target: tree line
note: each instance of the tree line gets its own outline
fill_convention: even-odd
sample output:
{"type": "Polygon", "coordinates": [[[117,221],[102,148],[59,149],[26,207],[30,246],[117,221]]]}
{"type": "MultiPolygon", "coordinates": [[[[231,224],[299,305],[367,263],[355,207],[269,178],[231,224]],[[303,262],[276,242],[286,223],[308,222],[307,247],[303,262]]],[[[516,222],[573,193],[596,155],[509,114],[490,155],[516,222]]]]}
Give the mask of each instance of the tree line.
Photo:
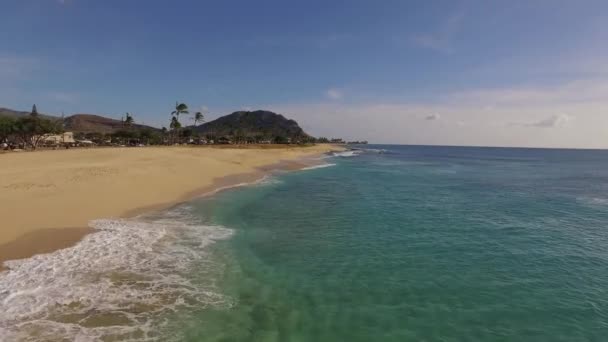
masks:
{"type": "Polygon", "coordinates": [[[16,142],[24,148],[36,149],[44,140],[49,135],[63,133],[63,124],[60,120],[45,118],[40,116],[35,105],[34,105],[30,114],[28,115],[16,118],[8,117],[0,117],[0,143],[4,143],[8,141],[12,141],[16,142]]]}
{"type": "MultiPolygon", "coordinates": [[[[206,144],[210,143],[221,144],[231,143],[238,144],[252,144],[269,143],[280,144],[295,143],[299,144],[316,143],[328,143],[338,139],[317,138],[306,136],[298,136],[290,137],[259,133],[252,134],[239,128],[232,130],[228,136],[220,136],[213,133],[200,134],[195,128],[206,120],[202,111],[195,112],[192,118],[193,126],[183,126],[180,120],[191,114],[188,107],[185,103],[176,102],[174,109],[170,112],[169,129],[164,127],[159,130],[151,128],[134,128],[135,120],[132,114],[127,112],[122,119],[122,128],[110,133],[91,132],[73,134],[76,141],[89,141],[99,145],[123,145],[127,146],[140,145],[167,145],[191,143],[196,144],[206,144]]],[[[30,114],[19,118],[7,117],[0,117],[0,143],[9,143],[13,147],[36,149],[44,142],[46,137],[64,133],[63,120],[48,118],[40,116],[35,104],[30,114]]]]}

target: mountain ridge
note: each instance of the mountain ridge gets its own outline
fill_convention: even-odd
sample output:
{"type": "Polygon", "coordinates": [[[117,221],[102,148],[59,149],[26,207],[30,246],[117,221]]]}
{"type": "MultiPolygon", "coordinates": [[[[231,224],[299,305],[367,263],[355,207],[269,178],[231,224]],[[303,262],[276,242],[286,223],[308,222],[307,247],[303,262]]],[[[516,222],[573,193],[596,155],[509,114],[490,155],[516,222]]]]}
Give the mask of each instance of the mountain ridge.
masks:
{"type": "MultiPolygon", "coordinates": [[[[295,139],[311,138],[298,124],[295,120],[289,119],[280,114],[265,110],[257,110],[255,111],[237,111],[197,126],[183,127],[201,135],[212,135],[218,137],[254,137],[272,140],[277,137],[295,139]]],[[[154,127],[135,123],[127,127],[122,120],[113,119],[102,115],[77,113],[63,118],[64,130],[76,133],[114,133],[121,130],[127,129],[139,131],[144,130],[160,131],[161,129],[154,127]]],[[[5,116],[17,118],[31,114],[26,111],[19,111],[0,107],[0,116],[5,116]]],[[[39,113],[42,117],[54,120],[62,120],[62,117],[39,113]]]]}
{"type": "Polygon", "coordinates": [[[289,119],[280,114],[264,110],[257,110],[255,111],[237,111],[198,126],[191,127],[194,131],[203,134],[211,134],[217,136],[230,136],[241,135],[249,137],[258,136],[263,136],[271,139],[278,136],[288,138],[303,138],[310,137],[298,124],[295,120],[289,119]]]}
{"type": "Polygon", "coordinates": [[[149,130],[160,131],[160,129],[150,126],[132,123],[128,128],[121,119],[119,120],[93,114],[75,114],[64,118],[64,129],[75,132],[92,133],[92,132],[99,133],[113,133],[117,131],[126,129],[141,130],[149,130]]]}

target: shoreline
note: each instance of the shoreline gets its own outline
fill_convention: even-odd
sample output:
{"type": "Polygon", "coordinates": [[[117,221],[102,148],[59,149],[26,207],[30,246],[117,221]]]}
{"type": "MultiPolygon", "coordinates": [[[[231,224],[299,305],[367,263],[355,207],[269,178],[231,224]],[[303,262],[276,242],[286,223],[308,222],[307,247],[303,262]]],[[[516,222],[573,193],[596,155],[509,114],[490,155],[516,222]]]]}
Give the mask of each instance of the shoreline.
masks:
{"type": "MultiPolygon", "coordinates": [[[[262,159],[267,163],[254,163],[255,165],[230,159],[222,160],[223,163],[240,165],[241,169],[234,169],[225,170],[224,175],[203,177],[199,183],[207,183],[187,189],[184,186],[177,196],[166,201],[157,201],[151,204],[139,205],[133,204],[115,215],[90,215],[86,224],[67,225],[49,223],[49,227],[38,227],[26,230],[15,238],[5,241],[0,240],[0,272],[10,269],[4,265],[4,261],[29,258],[35,255],[49,253],[75,245],[89,234],[95,233],[96,229],[89,227],[88,222],[95,219],[104,218],[130,218],[156,211],[164,210],[200,197],[211,196],[225,190],[257,182],[274,172],[295,171],[314,165],[318,162],[317,158],[328,152],[341,150],[341,146],[329,145],[316,145],[309,147],[294,147],[282,149],[273,149],[269,148],[259,149],[254,148],[240,149],[219,149],[215,151],[235,151],[267,154],[262,159]],[[278,151],[283,152],[278,156],[272,156],[278,151]]],[[[197,154],[204,154],[212,149],[190,150],[195,148],[176,148],[183,153],[193,152],[197,154]]],[[[172,151],[173,147],[167,149],[155,148],[164,152],[172,151]]],[[[0,188],[8,188],[5,184],[0,183],[0,188]]],[[[37,152],[19,155],[31,155],[37,152]]],[[[41,153],[47,154],[51,151],[46,151],[41,153]]],[[[0,205],[4,198],[0,197],[0,205]]],[[[122,153],[117,148],[116,153],[122,153]]],[[[91,151],[81,150],[86,153],[91,151]]]]}
{"type": "Polygon", "coordinates": [[[253,171],[244,173],[228,175],[214,179],[212,184],[184,193],[178,200],[160,203],[154,205],[130,209],[117,217],[121,218],[132,218],[146,213],[165,210],[201,197],[212,196],[220,192],[243,186],[255,184],[274,172],[289,172],[302,170],[310,166],[315,166],[310,161],[304,162],[306,156],[300,160],[283,160],[277,163],[262,166],[253,171]]]}

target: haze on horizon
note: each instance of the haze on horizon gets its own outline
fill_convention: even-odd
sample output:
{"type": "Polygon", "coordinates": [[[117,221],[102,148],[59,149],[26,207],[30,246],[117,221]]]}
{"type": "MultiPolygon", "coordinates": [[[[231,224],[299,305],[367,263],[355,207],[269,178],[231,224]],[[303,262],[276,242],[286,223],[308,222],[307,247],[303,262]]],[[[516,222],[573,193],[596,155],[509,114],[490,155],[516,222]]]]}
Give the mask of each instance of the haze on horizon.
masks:
{"type": "Polygon", "coordinates": [[[44,113],[95,113],[118,117],[127,111],[134,114],[136,122],[167,127],[171,110],[176,100],[188,103],[191,108],[208,110],[207,120],[241,109],[271,109],[296,120],[312,135],[367,140],[378,143],[598,148],[608,148],[608,17],[608,2],[602,1],[382,1],[224,1],[220,2],[187,0],[165,1],[23,0],[0,3],[4,30],[0,30],[0,107],[28,110],[34,102],[44,113]]]}

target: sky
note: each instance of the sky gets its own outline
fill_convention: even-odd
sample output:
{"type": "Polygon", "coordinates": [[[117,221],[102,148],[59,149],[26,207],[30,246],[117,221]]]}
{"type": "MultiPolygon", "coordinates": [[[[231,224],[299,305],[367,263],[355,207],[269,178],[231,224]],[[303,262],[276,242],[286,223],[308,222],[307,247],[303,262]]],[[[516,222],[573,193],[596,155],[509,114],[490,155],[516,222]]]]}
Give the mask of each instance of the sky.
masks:
{"type": "Polygon", "coordinates": [[[608,148],[608,1],[549,0],[479,1],[318,0],[298,1],[276,0],[163,0],[1,0],[0,5],[0,106],[28,111],[35,102],[40,112],[56,114],[90,113],[119,118],[129,111],[138,123],[167,127],[175,101],[185,102],[194,111],[205,111],[207,121],[238,110],[272,110],[294,119],[311,135],[366,140],[376,143],[589,148],[608,148]]]}

